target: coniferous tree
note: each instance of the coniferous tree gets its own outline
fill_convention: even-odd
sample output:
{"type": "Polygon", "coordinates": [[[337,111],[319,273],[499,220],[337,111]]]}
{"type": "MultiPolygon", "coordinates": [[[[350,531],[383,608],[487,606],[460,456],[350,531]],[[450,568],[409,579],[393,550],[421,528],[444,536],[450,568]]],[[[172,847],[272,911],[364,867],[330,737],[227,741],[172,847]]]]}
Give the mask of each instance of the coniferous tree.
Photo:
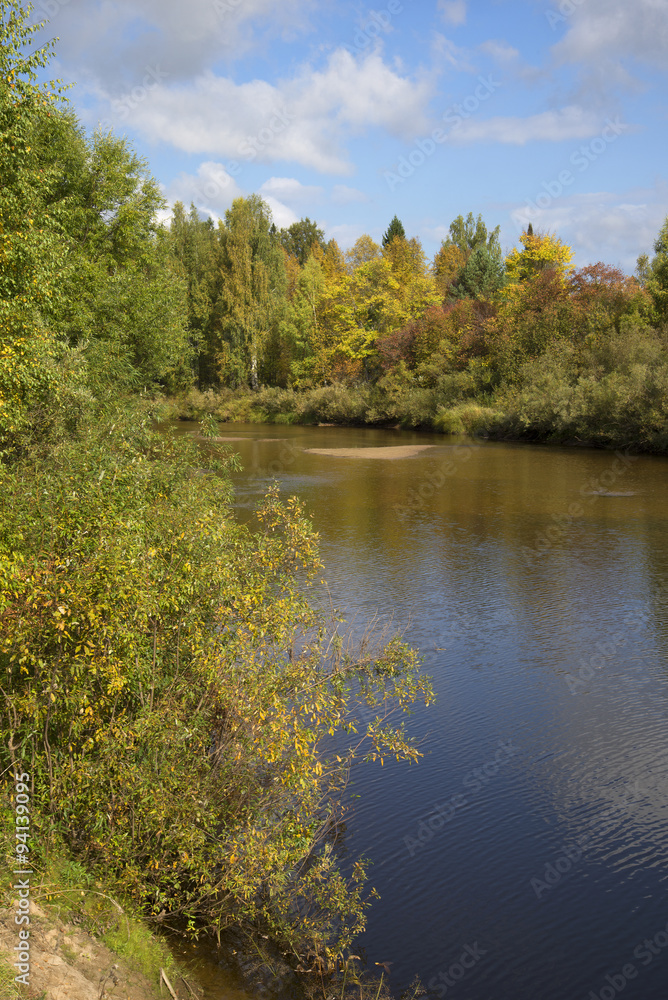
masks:
{"type": "Polygon", "coordinates": [[[406,238],[405,230],[403,225],[395,214],[387,230],[382,238],[382,245],[384,249],[394,238],[398,236],[404,239],[406,238]]]}
{"type": "Polygon", "coordinates": [[[480,246],[472,252],[450,291],[453,298],[489,299],[504,285],[504,265],[502,259],[493,253],[485,246],[480,246]]]}
{"type": "Polygon", "coordinates": [[[498,283],[503,272],[503,258],[499,241],[500,225],[490,232],[479,213],[477,220],[470,211],[465,219],[460,213],[449,225],[450,235],[444,240],[434,260],[433,271],[440,291],[445,297],[450,290],[455,297],[486,297],[492,288],[501,287],[498,283]],[[465,278],[464,274],[469,260],[476,251],[484,251],[484,255],[476,258],[465,278]],[[483,293],[479,290],[489,289],[483,293]]]}

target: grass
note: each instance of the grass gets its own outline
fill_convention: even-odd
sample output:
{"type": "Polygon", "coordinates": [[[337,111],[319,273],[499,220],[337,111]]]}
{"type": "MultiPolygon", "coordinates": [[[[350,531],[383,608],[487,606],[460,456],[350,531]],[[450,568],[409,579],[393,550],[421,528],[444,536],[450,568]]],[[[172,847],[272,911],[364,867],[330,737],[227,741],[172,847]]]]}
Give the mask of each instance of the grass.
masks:
{"type": "Polygon", "coordinates": [[[144,975],[149,981],[155,983],[159,981],[160,970],[164,969],[168,974],[176,968],[176,963],[167,945],[152,933],[144,923],[133,917],[124,916],[118,918],[115,924],[103,934],[102,939],[106,946],[116,954],[121,957],[129,968],[144,975]]]}
{"type": "Polygon", "coordinates": [[[22,995],[17,984],[14,979],[16,971],[1,953],[0,955],[0,1000],[22,1000],[22,995]]]}
{"type": "Polygon", "coordinates": [[[442,433],[473,436],[496,433],[502,430],[507,418],[501,411],[473,403],[463,403],[453,408],[443,408],[438,411],[433,423],[434,429],[442,433]]]}
{"type": "MultiPolygon", "coordinates": [[[[99,940],[122,960],[131,971],[140,973],[158,988],[161,967],[169,974],[180,971],[167,944],[153,933],[145,923],[114,898],[111,890],[105,891],[105,887],[81,864],[70,856],[62,843],[51,847],[44,858],[39,858],[39,852],[35,849],[33,867],[40,877],[33,882],[31,899],[49,915],[67,923],[73,922],[99,940]]],[[[21,992],[14,981],[15,971],[0,953],[0,1000],[25,1000],[26,992],[21,992]]],[[[9,823],[4,823],[4,837],[0,834],[4,854],[10,855],[10,841],[6,833],[13,832],[9,823]]],[[[6,905],[11,897],[11,878],[2,880],[2,893],[6,905]]],[[[72,964],[76,961],[76,953],[66,944],[61,949],[66,960],[72,964]]],[[[5,864],[5,873],[12,867],[5,864]]]]}

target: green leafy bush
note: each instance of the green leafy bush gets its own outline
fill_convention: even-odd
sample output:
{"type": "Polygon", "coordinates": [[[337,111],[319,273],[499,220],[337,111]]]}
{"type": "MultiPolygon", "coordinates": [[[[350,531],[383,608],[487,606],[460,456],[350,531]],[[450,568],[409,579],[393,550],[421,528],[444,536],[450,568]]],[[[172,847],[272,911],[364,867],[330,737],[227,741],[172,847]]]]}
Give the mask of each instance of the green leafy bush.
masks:
{"type": "MultiPolygon", "coordinates": [[[[307,602],[303,582],[320,573],[316,537],[297,498],[282,501],[273,489],[259,508],[255,530],[235,524],[230,507],[229,459],[207,444],[206,465],[217,475],[197,476],[200,455],[196,442],[151,431],[154,413],[133,411],[99,421],[80,443],[58,445],[44,464],[36,456],[0,473],[6,513],[0,530],[0,664],[6,679],[3,695],[10,731],[0,750],[2,769],[30,760],[40,809],[84,864],[103,874],[119,894],[170,926],[183,923],[217,929],[242,922],[262,927],[302,960],[309,952],[331,960],[364,925],[363,867],[344,880],[326,836],[360,736],[352,734],[349,750],[331,758],[321,750],[324,736],[350,730],[355,697],[402,708],[431,692],[414,653],[397,640],[357,655],[332,640],[331,627],[307,602]]],[[[400,729],[373,723],[368,729],[368,758],[418,758],[400,729]]]]}
{"type": "Polygon", "coordinates": [[[439,411],[434,421],[434,429],[446,434],[487,435],[501,432],[506,424],[505,414],[498,410],[473,403],[464,403],[456,407],[439,411]]]}

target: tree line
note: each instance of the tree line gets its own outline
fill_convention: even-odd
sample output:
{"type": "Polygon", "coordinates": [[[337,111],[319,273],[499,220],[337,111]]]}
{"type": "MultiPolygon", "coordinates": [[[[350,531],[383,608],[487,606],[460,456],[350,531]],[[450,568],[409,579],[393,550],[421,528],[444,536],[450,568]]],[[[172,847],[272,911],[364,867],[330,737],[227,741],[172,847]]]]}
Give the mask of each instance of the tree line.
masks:
{"type": "MultiPolygon", "coordinates": [[[[379,243],[364,234],[345,252],[308,217],[279,230],[259,195],[236,199],[221,220],[202,219],[194,206],[175,205],[169,226],[157,221],[166,206],[154,177],[126,139],[100,131],[88,136],[57,86],[37,86],[35,72],[49,61],[51,45],[30,53],[33,30],[26,25],[23,49],[16,49],[18,16],[7,3],[0,75],[0,136],[4,180],[0,195],[0,440],[8,455],[24,439],[70,429],[91,400],[103,394],[155,389],[174,395],[197,390],[259,390],[264,386],[303,392],[334,385],[375,391],[376,406],[368,411],[392,419],[391,396],[415,396],[431,384],[442,386],[432,404],[404,422],[433,427],[439,410],[475,400],[517,415],[534,387],[534,362],[543,356],[566,396],[579,398],[581,379],[615,373],[626,378],[634,364],[645,364],[663,385],[664,335],[668,313],[668,219],[656,239],[653,259],[643,254],[633,277],[603,263],[574,268],[572,251],[554,234],[526,229],[518,247],[504,256],[497,228],[490,232],[481,217],[458,215],[433,260],[428,261],[418,238],[408,236],[395,215],[379,243]],[[650,358],[632,354],[642,341],[650,358]]],[[[535,432],[546,425],[546,414],[524,413],[535,432]]],[[[551,428],[566,433],[566,409],[551,428]]],[[[641,433],[658,434],[657,413],[641,433]]]]}

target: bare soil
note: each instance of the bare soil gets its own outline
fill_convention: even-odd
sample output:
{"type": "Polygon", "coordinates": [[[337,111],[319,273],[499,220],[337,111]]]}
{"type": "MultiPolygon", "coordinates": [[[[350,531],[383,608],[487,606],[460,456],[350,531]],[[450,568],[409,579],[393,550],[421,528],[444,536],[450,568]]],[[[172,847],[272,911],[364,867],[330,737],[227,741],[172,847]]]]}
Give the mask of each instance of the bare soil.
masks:
{"type": "MultiPolygon", "coordinates": [[[[143,975],[128,968],[121,959],[83,929],[50,916],[36,904],[31,902],[30,925],[30,985],[24,992],[27,997],[48,1000],[146,1000],[157,1000],[161,996],[158,984],[153,985],[143,975]]],[[[16,907],[0,910],[0,953],[12,964],[15,960],[14,948],[18,943],[18,928],[14,921],[16,907]]],[[[170,994],[163,987],[162,1000],[170,994]]],[[[179,998],[189,994],[181,992],[179,998]]]]}

